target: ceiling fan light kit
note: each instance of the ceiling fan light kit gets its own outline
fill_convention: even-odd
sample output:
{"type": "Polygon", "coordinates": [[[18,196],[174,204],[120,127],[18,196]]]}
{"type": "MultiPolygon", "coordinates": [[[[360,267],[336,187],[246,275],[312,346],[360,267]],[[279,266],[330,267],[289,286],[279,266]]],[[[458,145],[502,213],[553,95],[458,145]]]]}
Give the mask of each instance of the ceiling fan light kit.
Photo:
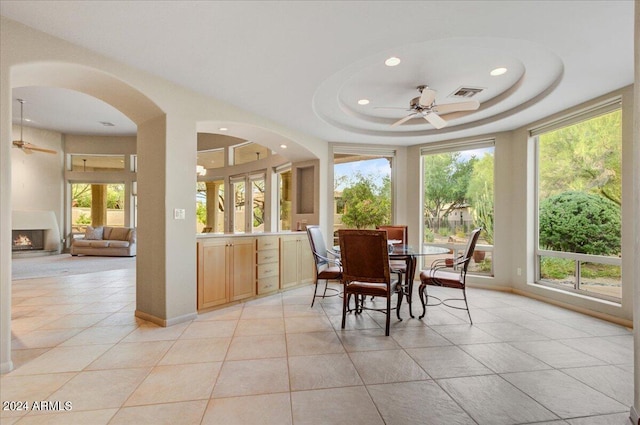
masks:
{"type": "Polygon", "coordinates": [[[477,110],[481,104],[475,100],[438,105],[435,102],[437,92],[431,89],[426,85],[421,85],[416,88],[421,95],[410,100],[410,114],[391,124],[392,127],[396,127],[416,117],[422,117],[433,126],[437,129],[441,129],[447,125],[447,121],[439,115],[455,112],[477,110]]]}
{"type": "Polygon", "coordinates": [[[21,105],[20,109],[21,113],[20,122],[20,140],[13,140],[13,145],[20,149],[27,154],[31,154],[35,151],[40,152],[54,154],[58,153],[54,150],[38,147],[34,145],[23,140],[23,124],[24,120],[23,115],[23,108],[25,101],[22,99],[16,99],[21,105]]]}

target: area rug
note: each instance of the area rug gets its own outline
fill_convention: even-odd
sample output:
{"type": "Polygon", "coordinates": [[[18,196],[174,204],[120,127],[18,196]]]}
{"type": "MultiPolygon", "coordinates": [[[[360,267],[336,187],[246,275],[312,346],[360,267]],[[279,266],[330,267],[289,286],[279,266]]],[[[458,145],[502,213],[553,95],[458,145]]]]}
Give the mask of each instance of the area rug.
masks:
{"type": "Polygon", "coordinates": [[[135,269],[136,261],[136,257],[108,257],[86,256],[78,256],[74,257],[69,254],[62,254],[39,257],[33,257],[12,259],[12,280],[18,280],[38,278],[64,276],[96,272],[123,269],[135,269]]]}

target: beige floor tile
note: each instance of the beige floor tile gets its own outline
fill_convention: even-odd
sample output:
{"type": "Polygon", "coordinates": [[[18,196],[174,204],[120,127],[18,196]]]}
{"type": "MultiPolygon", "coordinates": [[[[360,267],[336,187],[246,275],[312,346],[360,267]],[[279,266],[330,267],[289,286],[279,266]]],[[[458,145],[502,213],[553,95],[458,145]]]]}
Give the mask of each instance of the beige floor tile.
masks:
{"type": "Polygon", "coordinates": [[[495,375],[483,376],[465,377],[437,380],[439,385],[480,425],[503,425],[547,421],[559,419],[556,415],[535,401],[499,376],[495,375]]]}
{"type": "Polygon", "coordinates": [[[409,425],[442,424],[472,425],[476,424],[452,398],[433,381],[420,381],[416,382],[395,383],[368,386],[368,390],[383,418],[386,425],[409,425]]]}
{"type": "Polygon", "coordinates": [[[286,333],[302,333],[313,332],[332,331],[333,329],[331,323],[326,316],[315,315],[308,317],[285,317],[285,327],[286,333]]]}
{"type": "Polygon", "coordinates": [[[156,366],[125,403],[125,406],[130,406],[173,402],[205,399],[209,399],[221,365],[219,361],[218,362],[204,363],[181,365],[156,366]]]}
{"type": "Polygon", "coordinates": [[[81,332],[85,329],[82,328],[73,328],[69,329],[38,330],[22,334],[13,333],[12,344],[12,349],[50,348],[58,345],[81,332]]]}
{"type": "Polygon", "coordinates": [[[196,321],[223,320],[235,320],[240,318],[243,309],[243,305],[237,305],[235,306],[229,307],[198,314],[196,321]]]}
{"type": "Polygon", "coordinates": [[[107,425],[118,409],[106,409],[86,411],[70,411],[59,413],[52,413],[35,415],[31,414],[23,418],[19,424],[34,425],[107,425]]]}
{"type": "Polygon", "coordinates": [[[0,377],[0,392],[2,401],[18,401],[20,400],[25,401],[48,400],[53,393],[77,374],[73,372],[66,373],[52,373],[32,376],[4,375],[0,377]]]}
{"type": "Polygon", "coordinates": [[[284,333],[279,335],[245,336],[235,336],[231,342],[227,355],[226,360],[242,360],[266,358],[283,357],[287,356],[286,342],[284,333]]]}
{"type": "Polygon", "coordinates": [[[445,346],[441,347],[433,347],[409,349],[405,351],[434,379],[449,377],[470,376],[492,374],[491,370],[456,346],[445,346]]]}
{"type": "Polygon", "coordinates": [[[247,305],[245,306],[241,315],[241,319],[260,319],[275,318],[279,318],[283,317],[283,308],[281,304],[279,305],[247,305]]]}
{"type": "Polygon", "coordinates": [[[135,317],[135,315],[128,312],[118,312],[114,313],[105,313],[109,315],[104,319],[94,325],[95,326],[139,326],[145,324],[149,325],[149,322],[139,318],[135,317]]]}
{"type": "Polygon", "coordinates": [[[226,320],[224,321],[195,321],[191,323],[180,337],[182,339],[196,339],[203,338],[226,337],[230,337],[234,335],[235,329],[238,322],[237,320],[226,320]]]}
{"type": "Polygon", "coordinates": [[[606,364],[605,361],[596,358],[556,341],[521,341],[508,343],[517,349],[533,356],[555,368],[580,367],[602,365],[606,364]]]}
{"type": "Polygon", "coordinates": [[[416,348],[438,346],[452,345],[452,343],[428,327],[424,326],[422,327],[411,327],[404,329],[400,329],[394,330],[391,336],[402,348],[416,348]]]}
{"type": "Polygon", "coordinates": [[[297,425],[315,425],[348,423],[352,425],[369,425],[384,424],[382,419],[372,400],[364,386],[291,392],[293,422],[297,425]]]}
{"type": "Polygon", "coordinates": [[[138,327],[135,326],[105,326],[101,327],[91,327],[83,331],[63,342],[60,346],[71,346],[97,344],[117,343],[138,327]]]}
{"type": "Polygon", "coordinates": [[[310,332],[308,333],[292,333],[286,335],[288,355],[292,356],[345,353],[345,350],[340,340],[334,332],[310,332]]]}
{"type": "Polygon", "coordinates": [[[357,370],[365,384],[372,384],[413,381],[430,379],[429,375],[403,350],[383,350],[381,351],[370,351],[350,353],[350,357],[357,370]]]}
{"type": "Polygon", "coordinates": [[[64,316],[59,319],[50,322],[40,328],[41,330],[48,329],[53,329],[76,328],[80,327],[84,328],[92,326],[109,316],[109,313],[97,313],[95,314],[72,314],[64,316]]]}
{"type": "Polygon", "coordinates": [[[231,338],[226,338],[188,339],[183,339],[176,341],[158,364],[160,365],[181,364],[211,362],[223,361],[226,357],[227,351],[231,342],[231,338]]]}
{"type": "Polygon", "coordinates": [[[631,424],[629,417],[629,412],[621,413],[606,415],[598,415],[589,417],[581,418],[570,419],[565,422],[571,425],[627,425],[631,424]]]}
{"type": "Polygon", "coordinates": [[[209,403],[202,421],[202,425],[245,425],[249,424],[272,425],[292,425],[291,405],[289,393],[278,393],[276,394],[268,394],[249,396],[211,399],[209,403]]]}
{"type": "Polygon", "coordinates": [[[551,367],[547,364],[521,351],[506,343],[493,343],[491,344],[480,344],[462,345],[460,348],[496,373],[502,373],[550,369],[551,367]]]}
{"type": "Polygon", "coordinates": [[[130,343],[122,343],[115,345],[84,369],[86,370],[123,369],[131,368],[148,367],[155,366],[172,345],[173,341],[148,341],[150,342],[130,343]]]}
{"type": "Polygon", "coordinates": [[[289,357],[289,368],[291,387],[292,391],[350,386],[358,386],[363,384],[358,372],[347,354],[326,354],[321,355],[289,357]]]}
{"type": "Polygon", "coordinates": [[[189,325],[190,321],[185,323],[178,324],[168,327],[163,327],[156,325],[147,323],[140,326],[123,339],[121,342],[137,342],[152,341],[173,340],[177,340],[189,325]]]}
{"type": "Polygon", "coordinates": [[[14,369],[18,369],[23,365],[33,360],[51,349],[52,348],[37,348],[35,349],[24,349],[12,350],[11,357],[13,364],[14,369]]]}
{"type": "MultiPolygon", "coordinates": [[[[376,321],[368,314],[349,314],[345,316],[345,326],[344,330],[350,330],[373,329],[381,329],[380,324],[376,321]]],[[[334,329],[338,331],[342,330],[342,316],[340,311],[340,315],[332,315],[328,317],[334,329]]]]}
{"type": "Polygon", "coordinates": [[[144,379],[149,372],[150,368],[138,368],[134,369],[127,369],[81,372],[63,386],[51,396],[52,400],[72,401],[73,405],[73,411],[80,411],[113,408],[121,407],[125,401],[144,379]]]}
{"type": "Polygon", "coordinates": [[[593,366],[595,367],[576,368],[564,369],[563,372],[621,403],[629,406],[633,405],[633,395],[634,391],[633,382],[633,375],[622,369],[615,366],[593,366]]]}
{"type": "Polygon", "coordinates": [[[51,349],[32,361],[11,372],[12,375],[30,375],[48,373],[54,373],[78,371],[82,370],[113,346],[110,344],[96,344],[85,346],[59,347],[51,349]]]}
{"type": "Polygon", "coordinates": [[[226,361],[223,365],[212,394],[213,398],[229,397],[247,395],[265,394],[289,391],[289,378],[287,358],[275,358],[273,359],[243,360],[239,361],[226,361]]]}
{"type": "Polygon", "coordinates": [[[388,350],[401,348],[393,339],[394,338],[386,337],[383,329],[347,330],[338,332],[338,335],[347,352],[378,350],[388,350]]]}
{"type": "Polygon", "coordinates": [[[268,318],[266,319],[244,319],[239,321],[235,333],[236,336],[265,335],[268,334],[285,334],[284,318],[268,318]]]}
{"type": "Polygon", "coordinates": [[[141,406],[124,407],[118,411],[109,424],[110,425],[165,425],[188,424],[199,424],[201,420],[207,404],[207,400],[197,400],[199,401],[178,402],[174,403],[156,404],[141,406]]]}
{"type": "Polygon", "coordinates": [[[326,316],[325,312],[320,308],[311,308],[309,304],[286,304],[283,309],[284,317],[309,317],[326,316]]]}
{"type": "Polygon", "coordinates": [[[628,406],[620,403],[573,378],[557,370],[512,373],[500,375],[505,379],[542,405],[562,418],[568,418],[597,415],[608,414],[628,411],[628,406]]]}

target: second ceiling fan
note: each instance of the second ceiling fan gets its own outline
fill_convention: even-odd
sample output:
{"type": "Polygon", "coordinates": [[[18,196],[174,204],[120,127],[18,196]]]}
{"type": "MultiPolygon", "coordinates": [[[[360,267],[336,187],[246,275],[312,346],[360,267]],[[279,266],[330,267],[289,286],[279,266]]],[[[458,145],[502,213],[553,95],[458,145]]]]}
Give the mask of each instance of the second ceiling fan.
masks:
{"type": "Polygon", "coordinates": [[[479,102],[474,100],[461,102],[438,105],[435,102],[436,92],[425,85],[421,85],[416,88],[420,92],[420,96],[413,98],[410,102],[410,114],[393,123],[391,126],[395,127],[400,125],[415,117],[422,117],[437,129],[440,129],[447,125],[447,121],[443,119],[440,115],[463,111],[471,111],[476,110],[481,106],[479,102]]]}

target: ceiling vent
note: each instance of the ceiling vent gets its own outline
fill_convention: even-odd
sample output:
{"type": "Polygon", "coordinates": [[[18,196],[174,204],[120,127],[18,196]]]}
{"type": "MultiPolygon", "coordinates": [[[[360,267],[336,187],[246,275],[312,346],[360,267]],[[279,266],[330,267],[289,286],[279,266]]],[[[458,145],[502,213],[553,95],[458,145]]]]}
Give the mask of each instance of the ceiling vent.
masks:
{"type": "Polygon", "coordinates": [[[472,87],[461,87],[452,93],[449,97],[460,98],[471,98],[473,97],[484,90],[484,88],[472,87]]]}

